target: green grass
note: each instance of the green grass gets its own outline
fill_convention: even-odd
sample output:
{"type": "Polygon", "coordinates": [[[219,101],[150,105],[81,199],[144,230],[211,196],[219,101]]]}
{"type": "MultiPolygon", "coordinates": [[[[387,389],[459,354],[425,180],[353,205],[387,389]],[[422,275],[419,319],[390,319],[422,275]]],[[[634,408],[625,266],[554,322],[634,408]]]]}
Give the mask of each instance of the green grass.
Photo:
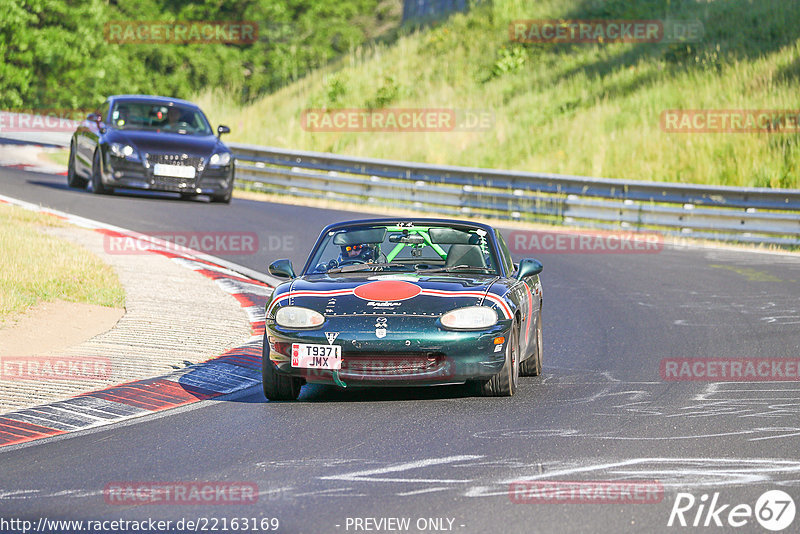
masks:
{"type": "Polygon", "coordinates": [[[0,204],[0,324],[40,302],[60,300],[120,308],[124,306],[125,293],[113,269],[87,250],[75,244],[42,232],[40,228],[48,226],[62,226],[66,224],[54,217],[0,204]]]}
{"type": "Polygon", "coordinates": [[[209,92],[196,97],[215,121],[232,127],[228,140],[290,148],[414,161],[631,179],[765,187],[799,187],[800,134],[665,133],[660,129],[660,115],[664,109],[800,109],[800,25],[800,3],[783,0],[602,0],[494,0],[429,29],[401,32],[393,42],[358,48],[336,63],[243,108],[224,92],[209,92]],[[664,19],[699,19],[705,26],[705,38],[698,43],[525,45],[508,42],[508,23],[516,19],[559,18],[664,19]],[[303,130],[300,120],[304,108],[362,108],[372,106],[407,108],[431,107],[487,110],[495,114],[495,126],[482,132],[377,133],[316,133],[303,130]]]}
{"type": "Polygon", "coordinates": [[[48,149],[43,152],[44,157],[48,160],[54,163],[62,166],[66,169],[68,165],[69,157],[69,149],[48,149]]]}

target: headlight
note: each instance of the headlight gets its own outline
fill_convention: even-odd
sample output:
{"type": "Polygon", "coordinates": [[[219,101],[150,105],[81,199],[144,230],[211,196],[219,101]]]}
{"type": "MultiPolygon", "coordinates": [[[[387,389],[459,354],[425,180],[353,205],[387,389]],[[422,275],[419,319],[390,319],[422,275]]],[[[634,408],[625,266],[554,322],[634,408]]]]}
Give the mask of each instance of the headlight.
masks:
{"type": "Polygon", "coordinates": [[[113,155],[117,157],[122,158],[137,160],[139,159],[136,150],[130,145],[119,143],[110,143],[110,150],[113,155]]]}
{"type": "Polygon", "coordinates": [[[475,330],[487,328],[497,323],[497,315],[493,308],[483,306],[472,306],[453,310],[442,315],[441,319],[441,323],[446,329],[465,330],[475,330]]]}
{"type": "Polygon", "coordinates": [[[220,166],[225,166],[229,164],[231,160],[231,154],[228,152],[224,152],[222,153],[216,153],[212,155],[209,161],[209,165],[220,166]]]}
{"type": "Polygon", "coordinates": [[[275,316],[276,323],[280,326],[287,328],[315,328],[321,326],[324,321],[323,315],[313,310],[301,307],[293,306],[284,306],[278,310],[275,316]]]}

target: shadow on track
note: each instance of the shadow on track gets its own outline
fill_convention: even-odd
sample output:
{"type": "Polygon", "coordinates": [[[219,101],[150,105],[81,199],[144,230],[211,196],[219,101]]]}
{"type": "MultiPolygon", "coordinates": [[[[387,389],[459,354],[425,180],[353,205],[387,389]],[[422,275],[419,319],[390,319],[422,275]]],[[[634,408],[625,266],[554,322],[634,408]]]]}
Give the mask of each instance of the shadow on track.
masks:
{"type": "Polygon", "coordinates": [[[79,192],[80,190],[72,188],[67,185],[65,181],[53,182],[48,182],[37,180],[26,180],[26,183],[37,186],[50,188],[51,189],[74,191],[79,192]]]}
{"type": "Polygon", "coordinates": [[[346,403],[367,402],[383,402],[417,400],[442,400],[477,397],[475,386],[463,384],[457,385],[402,387],[349,387],[345,389],[334,386],[318,384],[304,385],[299,398],[299,402],[320,403],[342,402],[346,403]]]}
{"type": "MultiPolygon", "coordinates": [[[[207,204],[211,202],[207,196],[201,195],[195,196],[188,198],[181,197],[179,193],[130,189],[121,189],[114,189],[113,195],[101,195],[107,197],[112,197],[133,198],[172,201],[179,201],[190,202],[194,201],[207,204]]],[[[89,195],[93,193],[88,189],[69,187],[65,181],[55,181],[27,180],[25,181],[30,184],[51,189],[72,191],[89,195]]]]}

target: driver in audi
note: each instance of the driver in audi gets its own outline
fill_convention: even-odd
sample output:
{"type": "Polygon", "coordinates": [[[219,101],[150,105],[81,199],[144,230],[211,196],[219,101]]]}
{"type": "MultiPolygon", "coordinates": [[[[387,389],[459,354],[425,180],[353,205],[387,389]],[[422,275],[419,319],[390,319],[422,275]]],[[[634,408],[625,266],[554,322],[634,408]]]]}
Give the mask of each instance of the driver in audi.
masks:
{"type": "Polygon", "coordinates": [[[167,116],[168,122],[168,126],[175,129],[182,118],[182,114],[180,110],[176,107],[173,106],[168,108],[167,116]]]}

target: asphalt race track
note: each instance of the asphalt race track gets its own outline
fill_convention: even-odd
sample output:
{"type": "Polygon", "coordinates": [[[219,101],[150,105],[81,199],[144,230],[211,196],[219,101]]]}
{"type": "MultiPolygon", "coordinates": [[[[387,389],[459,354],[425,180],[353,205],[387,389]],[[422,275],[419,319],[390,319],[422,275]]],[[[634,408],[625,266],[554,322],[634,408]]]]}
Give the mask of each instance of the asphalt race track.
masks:
{"type": "MultiPolygon", "coordinates": [[[[343,390],[306,385],[298,403],[267,403],[257,388],[233,399],[210,401],[125,424],[0,451],[0,516],[20,518],[122,519],[279,518],[281,532],[326,533],[363,531],[376,525],[363,519],[410,518],[409,532],[445,530],[466,533],[513,532],[662,532],[690,530],[666,526],[679,492],[718,497],[718,503],[731,505],[718,517],[725,523],[729,510],[740,503],[754,507],[761,493],[780,488],[800,503],[800,390],[796,381],[748,382],[663,381],[659,369],[664,358],[797,358],[800,353],[800,260],[784,256],[705,249],[668,249],[652,254],[543,254],[545,375],[522,379],[518,394],[510,399],[473,397],[465,387],[343,390]],[[260,492],[258,503],[221,506],[122,506],[105,503],[103,488],[119,481],[240,481],[257,484],[260,492]],[[658,481],[664,490],[660,503],[512,503],[509,484],[519,479],[582,481],[658,481]]],[[[105,197],[66,188],[64,177],[0,169],[0,193],[142,232],[195,231],[257,232],[262,247],[257,254],[222,257],[262,272],[273,258],[290,257],[299,269],[322,225],[359,214],[234,199],[229,206],[140,194],[105,197]]],[[[751,516],[740,532],[767,532],[751,516]]],[[[694,521],[698,505],[685,513],[688,522],[694,521]]],[[[699,530],[731,531],[712,526],[699,530]]]]}

